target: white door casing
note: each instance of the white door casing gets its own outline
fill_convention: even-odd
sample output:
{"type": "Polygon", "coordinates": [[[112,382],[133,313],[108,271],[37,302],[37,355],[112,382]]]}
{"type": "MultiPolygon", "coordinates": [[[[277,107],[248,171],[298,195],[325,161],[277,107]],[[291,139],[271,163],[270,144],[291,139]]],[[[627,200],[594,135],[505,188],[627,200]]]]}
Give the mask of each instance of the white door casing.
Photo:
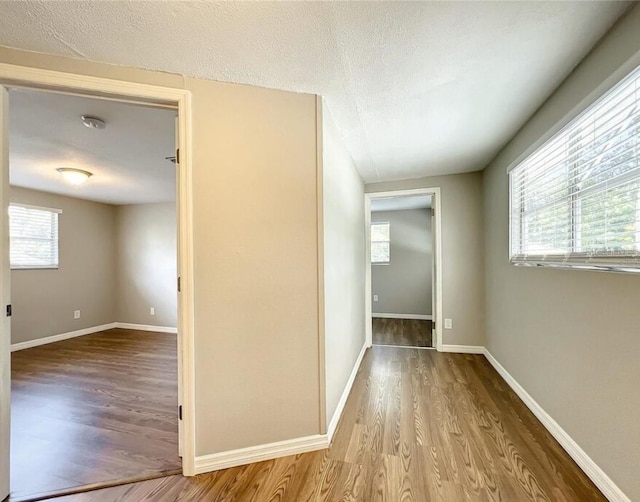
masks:
{"type": "MultiPolygon", "coordinates": [[[[182,406],[181,441],[183,475],[195,476],[195,334],[193,243],[192,120],[191,105],[191,93],[187,89],[173,88],[48,70],[0,63],[0,84],[8,84],[12,87],[37,88],[44,91],[70,93],[91,97],[173,108],[178,110],[180,157],[180,164],[177,168],[179,181],[178,218],[179,274],[181,278],[181,291],[178,296],[179,319],[178,334],[180,341],[180,364],[179,399],[182,406]]],[[[5,494],[4,475],[9,472],[9,444],[8,425],[9,399],[8,389],[6,396],[4,388],[10,386],[8,364],[10,353],[8,318],[5,319],[0,339],[0,370],[3,376],[0,389],[0,452],[0,501],[5,494]]],[[[9,256],[7,196],[0,197],[5,221],[0,224],[0,255],[3,265],[0,271],[2,286],[0,308],[9,303],[9,256]]],[[[3,155],[0,167],[6,195],[8,188],[8,147],[1,135],[8,134],[6,123],[6,92],[2,91],[0,114],[4,119],[5,127],[0,128],[0,151],[3,155]]]]}
{"type": "Polygon", "coordinates": [[[0,214],[3,220],[0,224],[0,301],[2,320],[2,326],[0,336],[0,500],[4,500],[9,494],[10,488],[10,442],[11,390],[11,357],[10,350],[11,326],[10,319],[6,310],[10,302],[10,283],[8,205],[9,172],[8,95],[6,88],[0,86],[0,214]]]}
{"type": "MultiPolygon", "coordinates": [[[[182,417],[182,405],[183,381],[182,340],[181,336],[182,316],[182,309],[179,305],[177,315],[177,361],[178,383],[178,408],[179,412],[178,427],[178,455],[183,458],[183,437],[184,431],[182,417]]],[[[179,215],[180,205],[180,191],[179,150],[179,119],[176,114],[175,123],[176,179],[176,195],[177,213],[178,217],[176,220],[177,242],[180,243],[180,219],[179,215]]],[[[180,281],[181,272],[180,265],[182,263],[180,252],[181,247],[179,244],[176,249],[177,269],[176,286],[178,298],[178,302],[180,302],[180,293],[178,285],[180,281]]]]}
{"type": "Polygon", "coordinates": [[[442,244],[441,211],[441,192],[440,187],[401,190],[382,192],[373,192],[365,193],[364,201],[366,250],[365,255],[365,294],[366,340],[367,346],[372,346],[372,302],[371,265],[371,238],[370,234],[371,218],[371,200],[376,199],[418,195],[428,195],[432,196],[433,218],[432,232],[434,241],[433,258],[434,264],[433,287],[433,296],[434,308],[432,312],[435,334],[433,342],[436,349],[441,352],[443,343],[442,336],[443,332],[442,319],[443,298],[442,277],[442,244]]]}

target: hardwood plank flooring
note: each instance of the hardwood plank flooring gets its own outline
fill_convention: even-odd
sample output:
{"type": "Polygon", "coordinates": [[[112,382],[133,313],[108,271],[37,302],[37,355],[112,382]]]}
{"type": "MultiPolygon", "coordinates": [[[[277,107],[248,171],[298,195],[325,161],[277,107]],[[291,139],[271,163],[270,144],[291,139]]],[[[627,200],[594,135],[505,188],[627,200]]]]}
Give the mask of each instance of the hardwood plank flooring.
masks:
{"type": "Polygon", "coordinates": [[[174,476],[61,498],[55,502],[174,501],[280,501],[303,502],[318,501],[389,502],[430,501],[508,501],[591,502],[606,500],[591,482],[482,356],[439,353],[427,350],[374,346],[365,356],[331,447],[327,450],[276,459],[189,478],[174,476]]]}
{"type": "Polygon", "coordinates": [[[404,346],[419,347],[433,347],[432,340],[432,321],[428,320],[402,319],[376,318],[372,318],[372,341],[374,345],[404,346]]]}
{"type": "Polygon", "coordinates": [[[176,335],[115,329],[12,353],[11,500],[25,499],[35,495],[77,486],[181,469],[181,462],[178,456],[177,413],[177,360],[176,335]]]}

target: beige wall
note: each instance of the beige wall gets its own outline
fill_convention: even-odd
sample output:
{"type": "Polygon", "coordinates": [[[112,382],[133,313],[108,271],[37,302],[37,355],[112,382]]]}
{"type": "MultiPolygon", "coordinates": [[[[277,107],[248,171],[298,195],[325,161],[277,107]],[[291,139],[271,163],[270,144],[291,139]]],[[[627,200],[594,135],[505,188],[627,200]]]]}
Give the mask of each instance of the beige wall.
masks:
{"type": "Polygon", "coordinates": [[[324,283],[326,403],[327,423],[331,422],[357,358],[365,342],[365,291],[364,287],[365,261],[364,185],[346,149],[326,106],[323,112],[323,198],[324,240],[324,283]]]}
{"type": "Polygon", "coordinates": [[[640,48],[640,8],[636,6],[583,62],[507,146],[484,173],[486,252],[487,343],[489,350],[528,392],[632,500],[640,500],[640,419],[640,393],[637,386],[640,376],[640,339],[638,328],[640,324],[640,277],[622,274],[559,270],[517,268],[508,264],[508,190],[507,167],[640,48]]]}
{"type": "Polygon", "coordinates": [[[431,209],[413,209],[412,210],[378,211],[371,213],[371,222],[390,222],[390,261],[388,265],[371,264],[372,295],[378,295],[378,302],[372,300],[373,313],[411,314],[432,315],[432,269],[433,261],[431,219],[431,209]]]}
{"type": "Polygon", "coordinates": [[[176,203],[160,203],[117,206],[116,211],[117,270],[116,316],[115,320],[119,322],[168,327],[177,327],[177,248],[176,203]],[[155,307],[155,315],[150,315],[150,307],[155,307]]]}
{"type": "Polygon", "coordinates": [[[396,190],[441,187],[442,221],[442,265],[443,317],[452,319],[453,329],[443,331],[443,345],[484,345],[484,282],[483,261],[484,257],[483,238],[482,199],[482,173],[470,173],[457,175],[430,177],[412,180],[366,184],[364,190],[368,193],[396,190]]]}
{"type": "Polygon", "coordinates": [[[187,89],[192,92],[193,136],[195,319],[196,454],[201,455],[320,433],[320,397],[318,286],[317,165],[315,96],[203,80],[0,48],[0,62],[187,89]]]}
{"type": "Polygon", "coordinates": [[[11,279],[13,312],[11,325],[12,331],[11,336],[12,344],[114,322],[116,309],[115,304],[116,245],[114,240],[116,216],[114,206],[16,187],[10,187],[10,201],[14,202],[60,209],[64,212],[59,217],[59,269],[11,270],[11,279]],[[76,320],[73,315],[74,310],[81,310],[81,318],[76,320]]]}
{"type": "Polygon", "coordinates": [[[191,79],[187,79],[187,88],[193,92],[195,258],[197,451],[200,455],[316,434],[320,432],[319,329],[316,131],[316,96],[191,79]]]}

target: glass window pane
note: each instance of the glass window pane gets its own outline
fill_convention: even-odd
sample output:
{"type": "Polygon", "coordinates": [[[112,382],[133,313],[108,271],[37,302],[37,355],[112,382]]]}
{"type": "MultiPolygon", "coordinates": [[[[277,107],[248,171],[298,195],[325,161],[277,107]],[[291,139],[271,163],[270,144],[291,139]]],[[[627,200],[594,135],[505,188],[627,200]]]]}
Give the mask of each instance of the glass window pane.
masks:
{"type": "Polygon", "coordinates": [[[10,241],[10,263],[12,268],[54,268],[58,266],[58,211],[12,205],[9,209],[10,241]]]}
{"type": "Polygon", "coordinates": [[[510,172],[510,228],[512,261],[517,264],[528,261],[543,264],[549,262],[560,266],[583,263],[595,264],[604,270],[633,266],[640,270],[640,67],[638,67],[510,172]]]}
{"type": "Polygon", "coordinates": [[[371,241],[389,241],[390,227],[389,223],[388,222],[384,223],[372,223],[371,228],[371,241]]]}
{"type": "Polygon", "coordinates": [[[371,263],[388,263],[390,260],[390,246],[389,242],[372,242],[371,249],[371,263]]]}

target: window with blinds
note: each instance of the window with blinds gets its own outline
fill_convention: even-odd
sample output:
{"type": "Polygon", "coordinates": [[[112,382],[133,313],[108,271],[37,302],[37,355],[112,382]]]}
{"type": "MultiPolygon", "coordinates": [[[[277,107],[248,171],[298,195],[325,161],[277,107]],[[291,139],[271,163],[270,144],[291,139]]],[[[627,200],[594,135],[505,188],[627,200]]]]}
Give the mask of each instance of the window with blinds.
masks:
{"type": "Polygon", "coordinates": [[[630,272],[640,272],[640,66],[510,172],[510,202],[511,262],[517,265],[536,265],[630,272]]]}
{"type": "Polygon", "coordinates": [[[390,264],[390,222],[375,222],[371,224],[371,264],[390,264]]]}
{"type": "Polygon", "coordinates": [[[10,244],[10,264],[12,269],[58,268],[58,216],[61,212],[60,210],[15,204],[9,206],[10,244]]]}

